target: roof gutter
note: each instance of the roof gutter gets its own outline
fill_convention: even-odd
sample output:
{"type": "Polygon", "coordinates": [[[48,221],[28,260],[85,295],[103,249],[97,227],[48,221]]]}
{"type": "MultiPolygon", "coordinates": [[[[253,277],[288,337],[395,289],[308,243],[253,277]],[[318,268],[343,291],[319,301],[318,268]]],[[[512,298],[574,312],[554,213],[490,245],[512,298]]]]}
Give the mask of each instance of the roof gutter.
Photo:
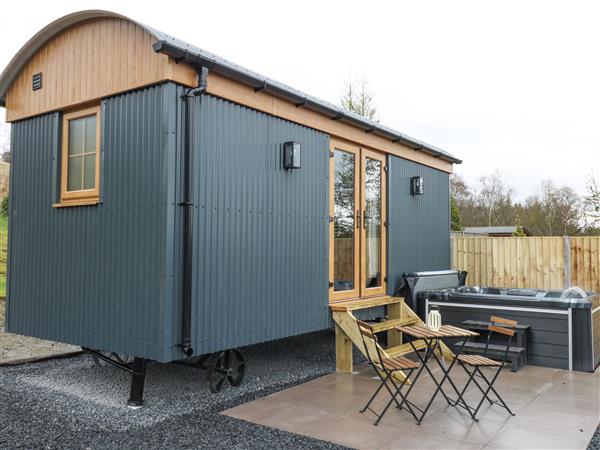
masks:
{"type": "Polygon", "coordinates": [[[206,67],[211,71],[225,76],[253,87],[256,92],[265,91],[292,102],[298,106],[304,107],[328,116],[333,120],[340,120],[362,129],[366,132],[376,134],[390,140],[394,143],[400,143],[414,149],[455,164],[461,164],[461,160],[441,151],[436,148],[402,134],[338,107],[321,102],[308,96],[302,96],[291,90],[286,89],[280,85],[273,84],[269,79],[244,71],[239,71],[224,65],[215,59],[187,50],[176,44],[165,40],[159,40],[153,44],[153,51],[171,56],[179,62],[184,62],[195,67],[206,67]]]}

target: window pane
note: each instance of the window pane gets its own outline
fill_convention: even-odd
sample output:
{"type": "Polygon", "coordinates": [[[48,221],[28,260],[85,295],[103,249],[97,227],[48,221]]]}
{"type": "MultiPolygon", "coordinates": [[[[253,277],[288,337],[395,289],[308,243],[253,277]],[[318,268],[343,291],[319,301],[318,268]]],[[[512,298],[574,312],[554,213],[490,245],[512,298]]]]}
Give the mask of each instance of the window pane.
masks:
{"type": "Polygon", "coordinates": [[[354,154],[338,150],[334,151],[334,168],[335,172],[334,179],[334,291],[352,290],[355,288],[354,271],[354,259],[355,251],[354,244],[355,222],[355,158],[354,154]]]}
{"type": "Polygon", "coordinates": [[[96,152],[96,116],[94,115],[85,118],[85,137],[84,142],[85,140],[84,151],[85,153],[96,152]]]}
{"type": "Polygon", "coordinates": [[[84,158],[84,164],[83,185],[83,189],[93,189],[95,186],[95,164],[96,154],[86,155],[84,158]]]}
{"type": "Polygon", "coordinates": [[[69,191],[82,190],[83,157],[80,156],[69,157],[68,164],[68,171],[67,190],[69,191]]]}
{"type": "Polygon", "coordinates": [[[69,136],[68,151],[69,155],[81,154],[83,150],[84,132],[84,119],[69,120],[69,136]]]}

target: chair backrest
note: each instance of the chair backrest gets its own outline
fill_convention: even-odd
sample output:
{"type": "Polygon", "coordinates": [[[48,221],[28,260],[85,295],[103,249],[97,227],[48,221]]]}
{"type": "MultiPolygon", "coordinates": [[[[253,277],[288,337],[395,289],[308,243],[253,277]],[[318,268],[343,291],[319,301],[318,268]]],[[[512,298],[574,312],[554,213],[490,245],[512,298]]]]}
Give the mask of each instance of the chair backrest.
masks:
{"type": "Polygon", "coordinates": [[[514,336],[516,327],[519,322],[512,320],[503,318],[496,316],[490,316],[490,326],[487,328],[491,331],[509,336],[514,336]]]}
{"type": "Polygon", "coordinates": [[[373,331],[372,327],[367,323],[356,319],[363,343],[365,354],[371,364],[381,364],[381,355],[379,351],[379,347],[378,342],[376,335],[373,331]],[[367,340],[370,340],[376,349],[377,353],[376,355],[372,355],[367,344],[367,340]]]}
{"type": "Polygon", "coordinates": [[[512,339],[515,334],[515,330],[518,323],[517,321],[496,316],[490,316],[490,324],[488,327],[488,335],[485,349],[483,354],[487,354],[488,348],[490,341],[491,335],[494,333],[501,334],[508,337],[507,342],[506,348],[504,354],[502,363],[504,364],[507,359],[512,339]]]}

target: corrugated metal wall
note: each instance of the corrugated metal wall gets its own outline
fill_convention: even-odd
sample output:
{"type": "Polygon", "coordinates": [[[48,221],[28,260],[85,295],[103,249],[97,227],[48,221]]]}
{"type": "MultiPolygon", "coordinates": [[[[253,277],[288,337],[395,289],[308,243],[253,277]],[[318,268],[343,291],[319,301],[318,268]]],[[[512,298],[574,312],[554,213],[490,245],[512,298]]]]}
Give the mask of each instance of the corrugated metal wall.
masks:
{"type": "MultiPolygon", "coordinates": [[[[88,207],[52,208],[58,197],[61,115],[49,114],[13,124],[9,292],[7,331],[165,361],[181,358],[180,341],[181,208],[176,205],[180,197],[182,88],[168,83],[103,100],[102,110],[102,156],[101,205],[88,207]]],[[[325,134],[205,94],[196,100],[195,192],[193,341],[196,355],[327,328],[331,325],[328,307],[328,177],[329,139],[325,134]],[[282,168],[282,143],[291,140],[302,143],[302,169],[289,172],[282,168]]],[[[388,284],[392,293],[402,272],[450,267],[448,174],[391,156],[389,160],[388,284]],[[416,175],[425,177],[425,196],[410,196],[410,177],[416,175]]]]}
{"type": "Polygon", "coordinates": [[[199,354],[327,328],[329,324],[328,297],[328,157],[329,147],[327,135],[205,94],[202,98],[198,118],[198,129],[196,202],[194,280],[195,352],[199,354]],[[282,143],[292,140],[302,144],[300,170],[287,171],[282,168],[282,143]]]}
{"type": "Polygon", "coordinates": [[[7,331],[160,360],[170,358],[172,342],[174,253],[176,134],[178,99],[175,84],[165,84],[107,99],[102,104],[102,204],[96,206],[61,208],[51,207],[58,199],[57,189],[61,118],[59,114],[48,114],[13,124],[10,259],[7,331]]]}
{"type": "Polygon", "coordinates": [[[389,193],[388,198],[388,293],[393,294],[397,288],[403,273],[424,270],[441,270],[450,268],[450,222],[449,199],[449,174],[413,162],[390,155],[388,165],[389,169],[388,178],[389,193]],[[422,176],[424,180],[424,195],[410,195],[410,180],[411,176],[422,176]]]}

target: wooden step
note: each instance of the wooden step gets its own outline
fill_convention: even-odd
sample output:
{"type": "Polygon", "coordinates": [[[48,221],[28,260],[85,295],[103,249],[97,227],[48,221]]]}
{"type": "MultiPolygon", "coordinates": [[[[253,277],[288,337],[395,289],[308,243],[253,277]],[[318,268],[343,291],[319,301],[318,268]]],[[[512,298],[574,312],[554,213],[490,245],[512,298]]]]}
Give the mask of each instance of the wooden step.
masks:
{"type": "MultiPolygon", "coordinates": [[[[386,354],[390,357],[404,355],[409,353],[414,352],[413,348],[410,343],[406,343],[401,345],[385,349],[384,350],[386,354]]],[[[425,342],[421,340],[414,342],[414,347],[418,350],[426,349],[427,347],[425,342]]]]}
{"type": "Polygon", "coordinates": [[[370,324],[374,333],[378,333],[383,331],[390,330],[398,326],[404,326],[413,325],[418,323],[418,319],[411,317],[405,317],[403,318],[393,319],[389,319],[385,321],[370,324]]]}
{"type": "Polygon", "coordinates": [[[350,311],[370,308],[400,303],[404,302],[404,298],[400,297],[385,296],[381,297],[361,299],[340,302],[331,304],[330,307],[332,311],[338,311],[345,312],[350,311]]]}

